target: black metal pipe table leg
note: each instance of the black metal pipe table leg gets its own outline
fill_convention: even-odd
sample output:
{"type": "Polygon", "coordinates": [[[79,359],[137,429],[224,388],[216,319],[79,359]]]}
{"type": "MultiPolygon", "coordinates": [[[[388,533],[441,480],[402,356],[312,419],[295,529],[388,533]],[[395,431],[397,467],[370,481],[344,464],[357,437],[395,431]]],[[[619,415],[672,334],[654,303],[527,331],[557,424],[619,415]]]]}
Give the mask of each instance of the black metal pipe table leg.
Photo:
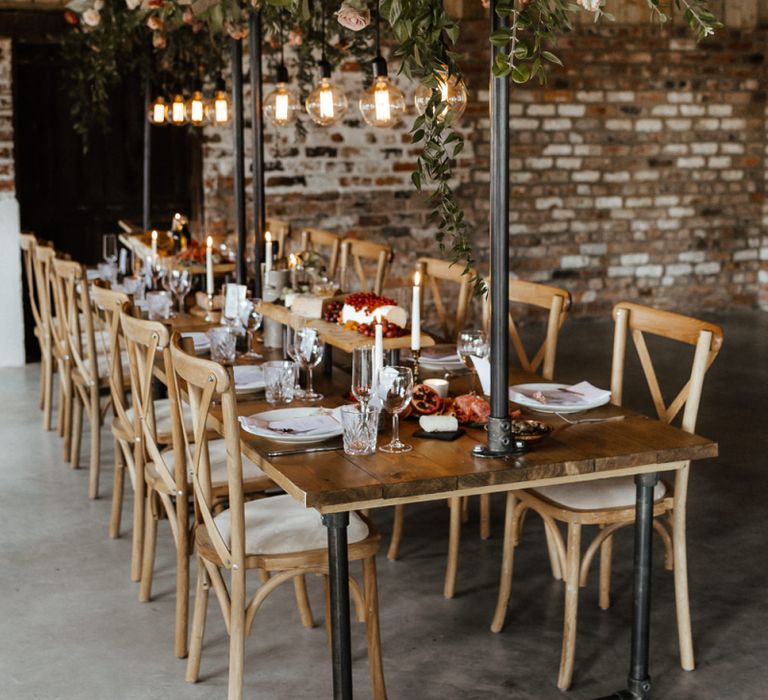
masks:
{"type": "Polygon", "coordinates": [[[347,527],[349,523],[349,513],[323,514],[322,519],[328,533],[329,576],[331,605],[331,624],[334,700],[352,700],[353,695],[352,682],[349,581],[347,537],[347,527]]]}
{"type": "Polygon", "coordinates": [[[649,673],[649,646],[651,591],[652,543],[653,525],[653,492],[658,479],[658,473],[636,475],[635,480],[637,493],[636,499],[634,566],[633,615],[630,668],[626,689],[604,697],[598,700],[651,700],[651,681],[649,673]]]}

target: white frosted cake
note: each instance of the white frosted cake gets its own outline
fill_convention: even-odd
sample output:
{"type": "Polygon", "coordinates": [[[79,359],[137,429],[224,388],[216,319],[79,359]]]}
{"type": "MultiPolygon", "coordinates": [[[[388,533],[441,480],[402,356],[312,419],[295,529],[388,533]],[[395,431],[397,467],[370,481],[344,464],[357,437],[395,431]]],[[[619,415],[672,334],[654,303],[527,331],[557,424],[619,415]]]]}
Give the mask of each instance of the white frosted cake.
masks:
{"type": "Polygon", "coordinates": [[[347,297],[341,311],[339,322],[343,325],[349,323],[354,323],[358,325],[370,325],[376,322],[377,316],[391,324],[404,328],[407,324],[408,314],[406,310],[396,304],[395,300],[367,293],[355,293],[347,297]]]}

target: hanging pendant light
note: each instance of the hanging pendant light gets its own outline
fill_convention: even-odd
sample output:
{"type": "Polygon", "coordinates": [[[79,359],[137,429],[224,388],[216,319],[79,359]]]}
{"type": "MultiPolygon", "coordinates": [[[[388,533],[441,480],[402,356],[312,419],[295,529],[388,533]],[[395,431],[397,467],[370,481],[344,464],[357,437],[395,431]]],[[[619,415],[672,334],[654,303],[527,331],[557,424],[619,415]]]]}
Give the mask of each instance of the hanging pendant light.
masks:
{"type": "Polygon", "coordinates": [[[280,41],[281,59],[276,71],[276,88],[264,99],[263,110],[264,114],[273,125],[280,127],[288,126],[295,121],[300,104],[294,92],[287,87],[289,80],[288,72],[284,62],[284,42],[282,20],[282,13],[280,19],[280,41]]]}
{"type": "Polygon", "coordinates": [[[169,106],[168,113],[168,122],[175,126],[182,126],[186,123],[185,108],[185,102],[182,94],[178,93],[174,95],[174,96],[169,106]]]}
{"type": "MultiPolygon", "coordinates": [[[[437,118],[442,122],[449,114],[454,122],[462,116],[466,108],[468,96],[464,82],[453,75],[447,77],[447,71],[441,71],[436,75],[437,85],[436,89],[440,91],[440,101],[446,105],[437,118]]],[[[420,115],[425,112],[433,92],[433,89],[421,83],[415,90],[414,99],[415,108],[420,115]]]]}
{"type": "Polygon", "coordinates": [[[344,92],[331,82],[332,68],[325,55],[325,5],[321,2],[322,24],[321,36],[322,44],[322,55],[318,65],[320,72],[320,79],[306,99],[305,104],[306,110],[312,120],[317,124],[323,126],[329,126],[341,120],[348,109],[348,101],[344,92]]]}
{"type": "Polygon", "coordinates": [[[202,93],[202,87],[197,85],[191,97],[185,104],[185,116],[187,121],[195,127],[203,126],[206,122],[206,103],[202,93]]]}
{"type": "Polygon", "coordinates": [[[163,126],[167,124],[168,118],[168,106],[163,97],[158,96],[148,107],[148,119],[151,124],[158,126],[163,126]]]}
{"type": "Polygon", "coordinates": [[[208,103],[206,111],[208,119],[214,126],[229,126],[232,116],[231,101],[226,91],[226,87],[223,79],[219,79],[216,86],[216,90],[213,97],[208,103]]]}
{"type": "Polygon", "coordinates": [[[374,127],[385,128],[391,127],[398,123],[406,108],[404,95],[391,81],[388,75],[387,63],[380,53],[380,36],[379,13],[377,6],[376,15],[376,56],[373,62],[373,84],[364,91],[359,101],[359,108],[362,116],[366,123],[374,127]]]}

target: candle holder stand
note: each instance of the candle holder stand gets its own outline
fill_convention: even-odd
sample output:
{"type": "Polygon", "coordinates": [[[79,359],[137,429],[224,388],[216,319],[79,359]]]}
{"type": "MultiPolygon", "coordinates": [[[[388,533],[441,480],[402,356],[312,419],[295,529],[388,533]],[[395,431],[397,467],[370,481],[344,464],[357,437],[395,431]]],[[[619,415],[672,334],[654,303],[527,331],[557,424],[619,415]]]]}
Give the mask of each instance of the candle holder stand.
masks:
{"type": "Polygon", "coordinates": [[[211,323],[214,321],[213,312],[214,305],[213,298],[213,294],[207,294],[206,309],[207,312],[204,318],[205,321],[211,323]]]}
{"type": "Polygon", "coordinates": [[[420,374],[420,360],[421,350],[419,349],[413,350],[412,348],[411,352],[413,360],[413,371],[414,383],[418,383],[420,374]]]}

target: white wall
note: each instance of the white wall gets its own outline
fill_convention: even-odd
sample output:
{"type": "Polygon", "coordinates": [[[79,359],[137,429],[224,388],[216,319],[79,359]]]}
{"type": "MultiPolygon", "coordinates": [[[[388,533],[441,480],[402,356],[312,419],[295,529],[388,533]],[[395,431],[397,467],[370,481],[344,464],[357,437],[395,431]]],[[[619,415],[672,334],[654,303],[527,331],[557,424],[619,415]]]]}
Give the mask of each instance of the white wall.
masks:
{"type": "Polygon", "coordinates": [[[14,367],[23,366],[25,362],[23,305],[21,275],[21,260],[19,244],[19,208],[15,197],[0,197],[0,251],[4,251],[0,256],[0,367],[14,367]]]}

